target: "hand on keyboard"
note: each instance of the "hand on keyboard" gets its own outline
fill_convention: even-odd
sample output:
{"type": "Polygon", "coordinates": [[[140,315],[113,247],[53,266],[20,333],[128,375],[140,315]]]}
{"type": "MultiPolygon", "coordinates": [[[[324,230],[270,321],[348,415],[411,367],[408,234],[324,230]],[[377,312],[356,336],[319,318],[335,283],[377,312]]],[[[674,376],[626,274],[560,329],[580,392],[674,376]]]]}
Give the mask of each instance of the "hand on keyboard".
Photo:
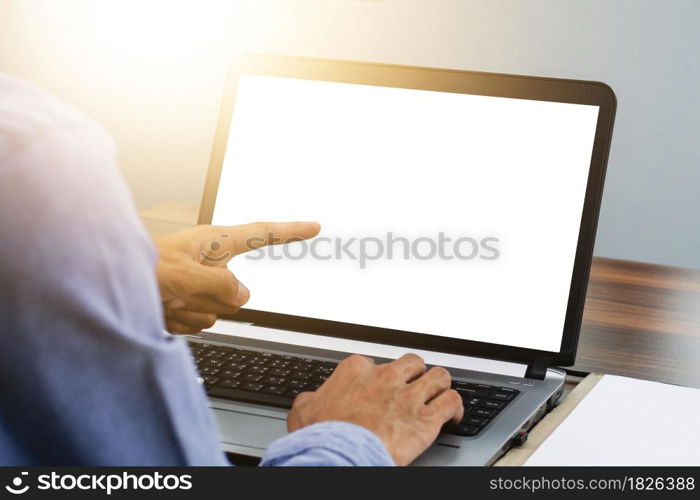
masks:
{"type": "Polygon", "coordinates": [[[456,423],[461,422],[464,410],[461,396],[455,391],[450,389],[451,376],[445,368],[435,367],[426,372],[426,366],[419,356],[408,354],[393,362],[377,366],[371,359],[358,355],[351,356],[340,363],[326,382],[314,392],[301,392],[296,398],[288,417],[289,432],[311,424],[324,421],[345,421],[365,427],[379,436],[398,465],[405,465],[411,462],[435,440],[443,425],[449,421],[456,423]]]}
{"type": "MultiPolygon", "coordinates": [[[[289,409],[299,393],[318,390],[337,368],[337,362],[261,351],[255,351],[194,341],[188,341],[209,397],[289,409]]],[[[521,392],[511,387],[487,385],[477,381],[453,380],[452,386],[462,398],[464,412],[461,422],[449,422],[442,429],[444,433],[468,437],[475,437],[482,434],[492,421],[516,399],[521,392]]]]}

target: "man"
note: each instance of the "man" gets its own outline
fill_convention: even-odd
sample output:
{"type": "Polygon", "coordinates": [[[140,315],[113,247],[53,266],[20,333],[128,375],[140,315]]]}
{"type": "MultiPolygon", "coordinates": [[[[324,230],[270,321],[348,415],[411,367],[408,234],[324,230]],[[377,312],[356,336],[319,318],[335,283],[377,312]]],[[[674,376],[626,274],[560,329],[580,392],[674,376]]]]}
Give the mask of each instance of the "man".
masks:
{"type": "MultiPolygon", "coordinates": [[[[181,339],[164,332],[191,333],[211,325],[218,314],[235,312],[248,300],[249,292],[224,265],[211,266],[199,256],[222,232],[230,235],[231,255],[246,251],[245,241],[266,241],[270,234],[282,241],[316,236],[320,228],[314,223],[262,223],[224,228],[203,226],[159,239],[157,253],[139,220],[117,166],[112,142],[103,130],[76,111],[45,94],[10,77],[0,75],[0,324],[3,346],[0,355],[0,463],[8,465],[227,465],[187,347],[181,339]]],[[[418,356],[408,355],[392,363],[376,367],[370,359],[355,355],[342,362],[329,380],[314,393],[299,394],[288,417],[289,435],[272,444],[261,461],[263,465],[406,465],[432,443],[444,421],[461,419],[462,405],[458,394],[449,389],[450,375],[442,368],[427,370],[418,356]]]]}

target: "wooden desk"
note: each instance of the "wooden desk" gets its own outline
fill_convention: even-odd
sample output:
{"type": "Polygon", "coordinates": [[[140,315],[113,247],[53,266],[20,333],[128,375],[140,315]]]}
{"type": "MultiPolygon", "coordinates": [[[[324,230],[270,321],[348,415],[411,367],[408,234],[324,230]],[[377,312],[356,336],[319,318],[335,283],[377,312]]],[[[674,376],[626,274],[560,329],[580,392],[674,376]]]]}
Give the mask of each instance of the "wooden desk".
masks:
{"type": "Polygon", "coordinates": [[[700,387],[700,270],[664,266],[603,258],[594,258],[576,360],[575,370],[614,374],[689,386],[700,387]]]}
{"type": "MultiPolygon", "coordinates": [[[[696,387],[700,387],[700,270],[655,265],[597,257],[593,263],[577,356],[577,362],[573,369],[577,371],[607,373],[696,387]]],[[[152,234],[162,234],[187,228],[196,224],[197,207],[185,204],[163,204],[142,212],[143,221],[152,234]]],[[[568,386],[578,382],[574,376],[568,386]]]]}

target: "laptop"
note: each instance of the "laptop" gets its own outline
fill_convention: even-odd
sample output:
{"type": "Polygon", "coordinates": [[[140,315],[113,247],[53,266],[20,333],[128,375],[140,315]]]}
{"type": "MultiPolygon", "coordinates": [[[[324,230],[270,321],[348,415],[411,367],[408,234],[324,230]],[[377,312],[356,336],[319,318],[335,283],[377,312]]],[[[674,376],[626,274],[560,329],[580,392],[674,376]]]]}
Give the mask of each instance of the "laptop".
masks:
{"type": "Polygon", "coordinates": [[[296,394],[318,388],[342,359],[355,352],[385,363],[407,352],[417,353],[430,365],[446,366],[463,400],[466,414],[460,425],[446,425],[434,444],[415,461],[415,465],[488,465],[525,440],[530,429],[560,401],[565,377],[563,366],[574,364],[616,105],[614,93],[607,85],[592,82],[357,62],[260,55],[244,57],[234,65],[226,88],[198,223],[228,225],[255,221],[318,220],[323,231],[311,241],[285,243],[236,256],[228,266],[252,291],[247,307],[188,340],[217,422],[225,451],[259,457],[272,441],[286,434],[286,415],[296,394]]]}

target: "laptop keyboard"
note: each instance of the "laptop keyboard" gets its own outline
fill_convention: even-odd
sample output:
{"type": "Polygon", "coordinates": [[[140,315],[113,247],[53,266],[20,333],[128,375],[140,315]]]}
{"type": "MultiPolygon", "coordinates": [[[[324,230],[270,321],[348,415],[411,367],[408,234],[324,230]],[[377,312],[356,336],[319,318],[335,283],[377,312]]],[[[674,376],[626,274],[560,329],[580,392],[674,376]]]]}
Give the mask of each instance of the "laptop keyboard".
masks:
{"type": "MultiPolygon", "coordinates": [[[[208,396],[240,402],[252,403],[289,409],[296,395],[304,391],[315,391],[331,375],[337,364],[308,358],[255,351],[197,342],[188,342],[208,396]]],[[[520,391],[512,388],[457,381],[453,381],[452,386],[462,397],[465,410],[464,419],[457,425],[450,424],[443,427],[445,433],[467,436],[475,436],[514,400],[520,391]]]]}
{"type": "Polygon", "coordinates": [[[467,436],[475,436],[491,421],[513,401],[520,391],[509,387],[501,387],[482,384],[457,381],[452,381],[452,387],[461,395],[464,406],[464,417],[458,425],[448,424],[442,428],[444,433],[467,436]]]}

